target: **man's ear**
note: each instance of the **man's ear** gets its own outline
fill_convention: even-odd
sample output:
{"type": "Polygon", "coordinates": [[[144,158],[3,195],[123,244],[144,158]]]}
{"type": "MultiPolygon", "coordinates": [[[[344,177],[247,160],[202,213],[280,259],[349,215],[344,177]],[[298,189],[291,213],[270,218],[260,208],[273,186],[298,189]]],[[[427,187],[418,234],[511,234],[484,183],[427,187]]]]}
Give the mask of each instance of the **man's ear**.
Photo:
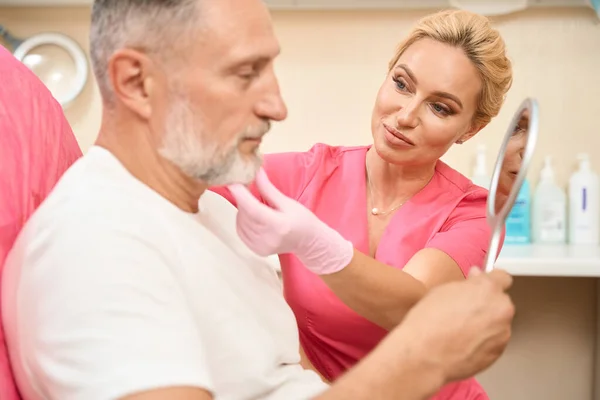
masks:
{"type": "Polygon", "coordinates": [[[144,54],[138,51],[131,49],[123,49],[116,52],[110,59],[108,65],[109,78],[111,83],[115,99],[143,119],[149,119],[152,112],[152,107],[151,98],[152,92],[155,88],[155,77],[156,71],[155,64],[144,54]]]}
{"type": "Polygon", "coordinates": [[[468,131],[463,134],[456,142],[458,144],[462,144],[464,143],[473,137],[488,124],[486,123],[484,124],[471,124],[471,126],[468,131]]]}

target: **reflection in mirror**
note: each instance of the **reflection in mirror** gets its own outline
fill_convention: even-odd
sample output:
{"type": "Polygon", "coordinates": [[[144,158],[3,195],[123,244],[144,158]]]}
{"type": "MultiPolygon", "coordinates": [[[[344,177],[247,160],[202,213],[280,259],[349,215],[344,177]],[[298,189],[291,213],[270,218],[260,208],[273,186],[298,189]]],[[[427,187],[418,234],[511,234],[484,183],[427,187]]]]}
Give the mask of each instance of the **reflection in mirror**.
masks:
{"type": "Polygon", "coordinates": [[[507,144],[503,160],[500,166],[500,173],[497,190],[494,201],[494,208],[497,215],[504,206],[505,206],[509,195],[515,185],[519,171],[521,170],[523,157],[528,138],[529,128],[529,110],[525,109],[521,114],[518,120],[515,124],[507,144]]]}
{"type": "Polygon", "coordinates": [[[533,99],[526,99],[521,105],[514,116],[507,130],[501,147],[498,156],[492,177],[492,182],[489,193],[487,209],[488,221],[492,229],[492,234],[485,264],[485,270],[489,272],[493,269],[494,263],[500,251],[505,221],[513,206],[523,183],[534,151],[537,139],[539,122],[539,108],[537,102],[533,99]]]}

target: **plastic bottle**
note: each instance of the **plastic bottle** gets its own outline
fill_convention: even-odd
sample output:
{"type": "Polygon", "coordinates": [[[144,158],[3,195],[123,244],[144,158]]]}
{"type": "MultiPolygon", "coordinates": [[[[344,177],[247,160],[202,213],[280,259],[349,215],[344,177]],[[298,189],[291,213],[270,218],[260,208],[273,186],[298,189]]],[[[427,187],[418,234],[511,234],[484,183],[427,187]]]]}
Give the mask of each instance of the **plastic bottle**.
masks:
{"type": "Polygon", "coordinates": [[[486,147],[483,143],[477,146],[475,164],[471,180],[474,184],[484,188],[489,189],[491,181],[491,177],[487,174],[486,161],[486,147]]]}
{"type": "Polygon", "coordinates": [[[525,179],[514,204],[506,220],[505,227],[506,227],[505,244],[527,244],[531,243],[531,194],[529,181],[525,179]]]}
{"type": "Polygon", "coordinates": [[[566,194],[555,182],[550,156],[546,156],[539,183],[535,190],[533,200],[532,231],[534,243],[553,244],[562,244],[566,242],[566,230],[567,203],[566,194]]]}
{"type": "Polygon", "coordinates": [[[600,219],[599,207],[600,207],[598,175],[592,171],[588,154],[578,154],[579,168],[570,178],[569,183],[569,242],[572,244],[586,244],[597,245],[599,242],[600,219]]]}

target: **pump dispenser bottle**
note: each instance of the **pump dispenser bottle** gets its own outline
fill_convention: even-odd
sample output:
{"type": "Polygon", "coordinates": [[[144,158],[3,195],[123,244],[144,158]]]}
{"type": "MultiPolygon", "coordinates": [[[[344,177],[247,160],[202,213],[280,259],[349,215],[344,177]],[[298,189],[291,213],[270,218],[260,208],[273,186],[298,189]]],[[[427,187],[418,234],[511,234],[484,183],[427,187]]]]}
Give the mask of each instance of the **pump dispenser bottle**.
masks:
{"type": "Polygon", "coordinates": [[[590,164],[589,157],[586,153],[578,155],[579,163],[579,168],[571,177],[569,181],[569,242],[572,244],[586,244],[597,245],[599,242],[600,218],[599,207],[600,207],[598,175],[592,171],[590,164]]]}
{"type": "Polygon", "coordinates": [[[549,244],[561,244],[566,242],[566,224],[567,206],[566,193],[555,183],[554,174],[551,161],[551,156],[546,156],[540,179],[535,191],[533,201],[533,239],[534,243],[549,244]]]}

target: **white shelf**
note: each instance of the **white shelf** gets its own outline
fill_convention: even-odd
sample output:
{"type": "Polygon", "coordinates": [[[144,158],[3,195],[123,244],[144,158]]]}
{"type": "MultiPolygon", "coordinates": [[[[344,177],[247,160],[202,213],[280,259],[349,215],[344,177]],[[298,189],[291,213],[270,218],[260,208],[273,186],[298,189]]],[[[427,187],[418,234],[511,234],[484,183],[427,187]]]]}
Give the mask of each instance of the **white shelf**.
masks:
{"type": "Polygon", "coordinates": [[[600,246],[568,245],[505,245],[496,263],[496,268],[501,268],[515,276],[580,277],[600,277],[600,246]]]}

